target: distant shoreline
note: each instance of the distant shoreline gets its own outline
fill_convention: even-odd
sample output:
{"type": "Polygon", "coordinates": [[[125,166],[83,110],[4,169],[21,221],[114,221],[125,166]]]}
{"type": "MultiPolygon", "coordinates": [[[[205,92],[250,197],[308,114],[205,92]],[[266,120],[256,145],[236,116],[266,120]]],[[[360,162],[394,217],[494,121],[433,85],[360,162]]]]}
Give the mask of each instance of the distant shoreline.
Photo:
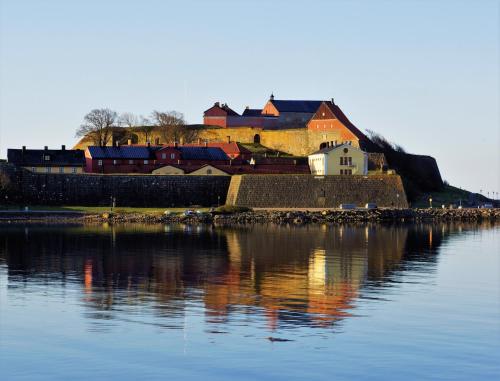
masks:
{"type": "Polygon", "coordinates": [[[184,223],[189,224],[239,225],[244,224],[269,223],[284,225],[331,224],[366,222],[429,222],[464,221],[468,222],[481,221],[500,221],[500,208],[484,209],[465,208],[461,209],[385,209],[379,209],[365,210],[361,209],[351,210],[264,210],[238,211],[230,213],[207,212],[203,210],[198,213],[192,212],[187,215],[181,212],[164,214],[160,212],[156,213],[136,212],[106,212],[100,213],[80,211],[36,210],[23,211],[19,210],[0,210],[0,224],[40,222],[52,224],[71,223],[89,224],[104,223],[112,223],[121,224],[125,223],[166,224],[184,223]]]}

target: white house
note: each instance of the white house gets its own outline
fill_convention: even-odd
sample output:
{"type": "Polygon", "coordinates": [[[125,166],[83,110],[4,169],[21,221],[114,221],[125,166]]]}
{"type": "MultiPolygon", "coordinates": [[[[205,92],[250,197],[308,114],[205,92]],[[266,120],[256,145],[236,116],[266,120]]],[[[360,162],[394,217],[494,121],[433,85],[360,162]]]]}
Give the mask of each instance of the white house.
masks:
{"type": "Polygon", "coordinates": [[[341,144],[339,145],[326,147],[308,156],[308,160],[311,174],[320,176],[329,175],[366,175],[368,172],[368,154],[360,149],[349,144],[341,144]]]}

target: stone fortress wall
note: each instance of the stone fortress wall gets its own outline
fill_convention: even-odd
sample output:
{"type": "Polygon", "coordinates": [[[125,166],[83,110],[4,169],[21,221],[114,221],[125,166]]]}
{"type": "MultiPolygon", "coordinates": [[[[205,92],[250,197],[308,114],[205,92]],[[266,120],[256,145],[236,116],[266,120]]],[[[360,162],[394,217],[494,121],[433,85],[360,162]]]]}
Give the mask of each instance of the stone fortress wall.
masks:
{"type": "MultiPolygon", "coordinates": [[[[234,142],[249,143],[254,143],[257,135],[260,143],[267,148],[287,153],[296,156],[306,156],[320,149],[320,144],[324,142],[341,142],[342,138],[339,133],[335,131],[321,132],[311,131],[306,128],[285,129],[275,130],[264,130],[260,128],[246,127],[223,128],[213,127],[205,127],[198,130],[197,137],[203,141],[216,142],[225,142],[229,139],[234,142]]],[[[134,130],[131,134],[133,143],[145,144],[146,139],[144,133],[134,130]]],[[[152,142],[164,143],[162,137],[155,130],[150,138],[152,142]]],[[[73,148],[85,149],[90,142],[83,139],[73,148]]],[[[353,141],[352,144],[357,147],[357,141],[353,141]]]]}
{"type": "Polygon", "coordinates": [[[7,164],[0,164],[0,176],[8,178],[9,186],[7,192],[0,190],[2,201],[7,194],[10,202],[29,205],[75,205],[90,206],[111,204],[111,197],[116,197],[116,206],[157,207],[185,207],[194,205],[209,206],[227,203],[231,205],[270,208],[336,208],[342,203],[354,203],[361,206],[368,202],[374,202],[381,206],[407,207],[408,205],[401,178],[396,175],[356,176],[335,176],[317,177],[310,175],[245,175],[231,176],[148,175],[38,174],[7,164]]]}
{"type": "Polygon", "coordinates": [[[256,208],[338,208],[340,204],[355,204],[362,207],[367,203],[375,203],[380,207],[393,207],[408,208],[408,203],[402,181],[399,175],[349,176],[324,176],[302,175],[238,175],[232,177],[227,197],[227,204],[231,205],[256,208]]]}
{"type": "Polygon", "coordinates": [[[181,207],[194,205],[207,206],[213,206],[225,203],[226,196],[230,181],[230,176],[138,175],[105,175],[83,174],[40,174],[3,164],[0,167],[0,174],[6,174],[10,180],[10,190],[8,195],[13,203],[24,203],[28,205],[75,205],[82,206],[111,205],[111,197],[116,198],[116,206],[153,207],[181,207]]]}

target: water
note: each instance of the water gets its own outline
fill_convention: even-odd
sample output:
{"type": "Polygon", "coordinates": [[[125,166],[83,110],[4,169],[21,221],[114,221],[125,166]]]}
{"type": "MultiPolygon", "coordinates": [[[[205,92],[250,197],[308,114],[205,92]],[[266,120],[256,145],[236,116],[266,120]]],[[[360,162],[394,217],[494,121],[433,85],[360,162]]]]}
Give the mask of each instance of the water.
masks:
{"type": "Polygon", "coordinates": [[[434,225],[310,227],[293,228],[266,226],[227,229],[181,226],[0,226],[0,380],[156,379],[195,380],[448,380],[492,380],[500,376],[500,227],[491,225],[439,224],[434,225]]]}

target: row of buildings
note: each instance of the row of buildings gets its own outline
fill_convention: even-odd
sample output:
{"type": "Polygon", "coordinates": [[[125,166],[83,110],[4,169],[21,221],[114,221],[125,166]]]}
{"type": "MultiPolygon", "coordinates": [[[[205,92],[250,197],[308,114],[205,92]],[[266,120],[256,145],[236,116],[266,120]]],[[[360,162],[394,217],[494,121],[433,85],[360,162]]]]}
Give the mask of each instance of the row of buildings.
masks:
{"type": "Polygon", "coordinates": [[[332,145],[313,153],[306,158],[253,156],[251,152],[236,142],[228,143],[206,143],[202,145],[132,145],[99,147],[91,145],[84,150],[67,150],[64,145],[59,149],[29,149],[25,148],[8,150],[8,162],[36,173],[76,174],[87,173],[111,174],[116,173],[126,174],[191,175],[275,174],[351,175],[366,175],[368,170],[368,154],[360,149],[349,144],[332,145]]]}
{"type": "Polygon", "coordinates": [[[142,145],[132,144],[130,139],[127,145],[117,145],[101,147],[79,143],[77,149],[67,150],[64,145],[59,149],[8,149],[8,161],[33,172],[50,173],[97,173],[106,174],[119,173],[128,174],[199,175],[270,174],[311,174],[320,176],[327,175],[366,175],[369,169],[380,169],[385,160],[368,137],[353,125],[333,100],[278,100],[272,95],[262,108],[254,109],[247,107],[240,116],[226,104],[218,102],[204,112],[203,125],[199,132],[198,142],[189,144],[160,144],[160,138],[156,136],[154,145],[149,143],[142,145]],[[270,156],[247,149],[251,144],[288,154],[278,156],[270,156]]]}

